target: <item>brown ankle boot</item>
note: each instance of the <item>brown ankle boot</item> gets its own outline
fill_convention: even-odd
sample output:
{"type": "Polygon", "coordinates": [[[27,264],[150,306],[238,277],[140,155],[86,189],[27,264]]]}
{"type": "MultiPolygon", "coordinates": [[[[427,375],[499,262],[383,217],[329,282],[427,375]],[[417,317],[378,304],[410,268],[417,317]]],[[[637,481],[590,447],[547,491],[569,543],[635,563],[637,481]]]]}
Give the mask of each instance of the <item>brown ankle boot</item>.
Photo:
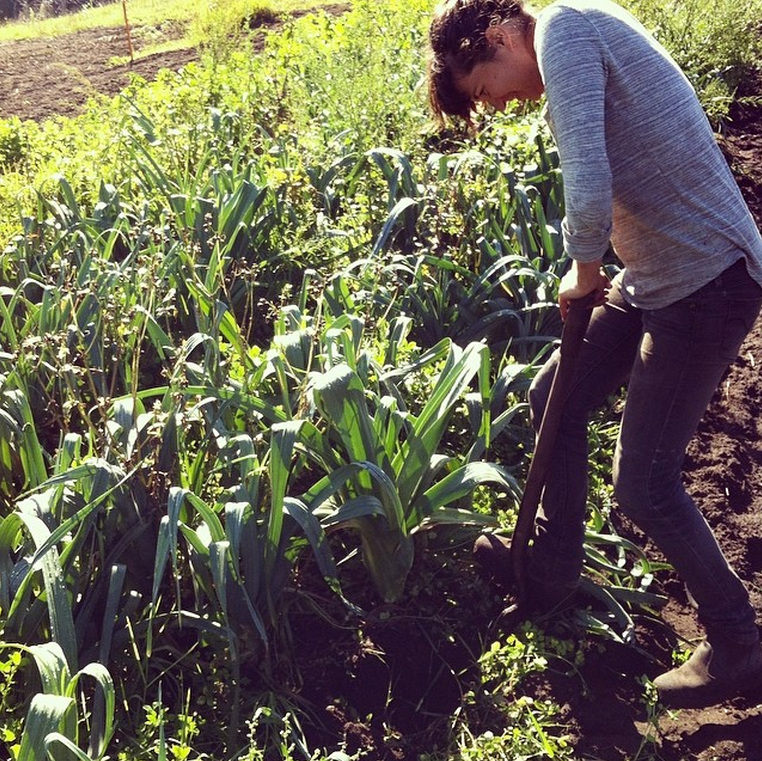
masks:
{"type": "Polygon", "coordinates": [[[661,702],[668,708],[698,708],[713,705],[735,696],[753,687],[758,687],[762,678],[762,649],[758,642],[752,645],[745,645],[715,637],[712,645],[705,639],[685,663],[657,677],[654,681],[661,702]]]}

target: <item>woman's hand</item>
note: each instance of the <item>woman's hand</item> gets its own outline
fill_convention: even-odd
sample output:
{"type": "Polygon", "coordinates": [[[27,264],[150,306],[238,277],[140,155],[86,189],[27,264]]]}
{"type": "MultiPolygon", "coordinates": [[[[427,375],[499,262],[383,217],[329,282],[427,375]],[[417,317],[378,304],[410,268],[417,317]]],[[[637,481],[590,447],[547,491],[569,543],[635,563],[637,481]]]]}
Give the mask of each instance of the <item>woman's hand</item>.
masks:
{"type": "Polygon", "coordinates": [[[570,302],[583,297],[591,293],[595,294],[595,306],[605,303],[607,293],[610,287],[610,281],[601,269],[601,260],[593,262],[581,262],[573,261],[571,269],[562,279],[559,286],[559,295],[558,299],[562,320],[565,320],[568,313],[570,302]]]}

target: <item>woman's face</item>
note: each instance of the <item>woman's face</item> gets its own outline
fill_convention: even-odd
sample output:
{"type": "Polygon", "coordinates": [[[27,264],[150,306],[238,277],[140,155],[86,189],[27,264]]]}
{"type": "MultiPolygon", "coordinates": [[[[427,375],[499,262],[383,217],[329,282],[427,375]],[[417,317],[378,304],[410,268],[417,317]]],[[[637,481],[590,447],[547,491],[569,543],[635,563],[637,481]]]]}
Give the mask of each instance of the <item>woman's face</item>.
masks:
{"type": "Polygon", "coordinates": [[[458,87],[475,102],[487,103],[499,111],[505,110],[507,103],[514,100],[538,100],[545,90],[538,67],[533,44],[533,27],[526,33],[519,29],[504,24],[487,29],[487,38],[496,53],[490,61],[476,64],[471,73],[458,80],[458,87]]]}

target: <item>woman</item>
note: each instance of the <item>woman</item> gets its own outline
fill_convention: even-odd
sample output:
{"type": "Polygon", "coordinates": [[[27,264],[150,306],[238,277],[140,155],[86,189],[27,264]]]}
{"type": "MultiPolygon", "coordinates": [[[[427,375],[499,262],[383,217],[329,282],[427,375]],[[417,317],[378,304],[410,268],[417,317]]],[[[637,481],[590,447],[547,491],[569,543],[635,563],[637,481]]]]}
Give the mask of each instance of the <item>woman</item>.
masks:
{"type": "MultiPolygon", "coordinates": [[[[534,17],[513,0],[447,0],[437,10],[430,29],[429,93],[434,114],[469,118],[479,102],[503,111],[508,101],[547,98],[546,117],[558,148],[563,173],[566,214],[562,224],[564,244],[572,264],[559,286],[559,306],[564,318],[571,301],[593,293],[597,303],[577,363],[575,384],[567,401],[554,453],[555,468],[546,483],[528,570],[528,584],[537,610],[551,610],[574,592],[582,568],[587,479],[587,422],[591,411],[626,383],[627,394],[613,468],[615,495],[620,508],[653,539],[688,586],[707,636],[686,663],[654,680],[662,702],[673,707],[708,706],[757,683],[762,676],[762,649],[747,591],[725,559],[709,527],[681,482],[681,467],[688,444],[724,372],[733,361],[762,304],[762,241],[690,84],[668,54],[628,12],[607,0],[558,0],[534,17]],[[609,283],[601,268],[601,259],[611,243],[625,268],[609,283]]],[[[529,393],[534,425],[539,426],[558,359],[556,353],[539,373],[529,393]]],[[[507,548],[493,536],[476,544],[477,558],[507,574],[507,548]]]]}

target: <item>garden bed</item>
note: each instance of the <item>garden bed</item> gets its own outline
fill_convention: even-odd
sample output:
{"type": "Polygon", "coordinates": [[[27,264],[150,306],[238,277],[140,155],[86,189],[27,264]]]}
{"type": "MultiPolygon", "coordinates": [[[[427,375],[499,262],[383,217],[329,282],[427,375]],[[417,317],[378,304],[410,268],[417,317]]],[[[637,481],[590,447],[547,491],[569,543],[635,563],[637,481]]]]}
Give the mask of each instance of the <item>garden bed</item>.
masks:
{"type": "MultiPolygon", "coordinates": [[[[467,545],[451,553],[419,553],[415,578],[423,580],[400,605],[379,607],[369,599],[359,641],[354,626],[341,629],[306,609],[293,620],[293,642],[303,683],[299,698],[316,721],[311,738],[318,747],[343,739],[347,752],[365,750],[367,759],[413,759],[434,751],[454,710],[464,703],[462,687],[486,641],[499,635],[502,601],[472,567],[467,545]]],[[[685,477],[737,571],[750,585],[754,604],[762,611],[762,379],[762,321],[745,343],[739,358],[722,384],[690,448],[685,477]]],[[[660,625],[642,623],[638,648],[608,644],[601,652],[591,652],[578,669],[552,668],[521,686],[535,698],[548,697],[561,706],[580,756],[614,761],[634,758],[651,730],[638,677],[655,675],[667,665],[675,639],[660,625]]],[[[150,79],[160,68],[179,68],[198,56],[193,49],[144,57],[131,65],[109,65],[122,42],[122,30],[101,30],[52,39],[0,44],[0,116],[40,120],[56,115],[75,115],[93,93],[112,95],[124,87],[131,72],[150,79]]],[[[683,759],[737,761],[754,757],[762,734],[762,708],[753,701],[739,699],[717,707],[662,718],[655,744],[663,761],[683,759]]],[[[721,141],[758,222],[762,223],[762,111],[751,106],[736,106],[721,141]]],[[[670,598],[663,619],[689,641],[701,635],[679,582],[667,578],[663,586],[670,598]]],[[[324,616],[340,623],[346,614],[333,596],[314,597],[324,616]]],[[[489,726],[490,716],[482,716],[483,730],[489,726]]],[[[749,95],[762,95],[758,85],[749,95]]],[[[362,602],[362,589],[354,597],[362,602]]]]}

